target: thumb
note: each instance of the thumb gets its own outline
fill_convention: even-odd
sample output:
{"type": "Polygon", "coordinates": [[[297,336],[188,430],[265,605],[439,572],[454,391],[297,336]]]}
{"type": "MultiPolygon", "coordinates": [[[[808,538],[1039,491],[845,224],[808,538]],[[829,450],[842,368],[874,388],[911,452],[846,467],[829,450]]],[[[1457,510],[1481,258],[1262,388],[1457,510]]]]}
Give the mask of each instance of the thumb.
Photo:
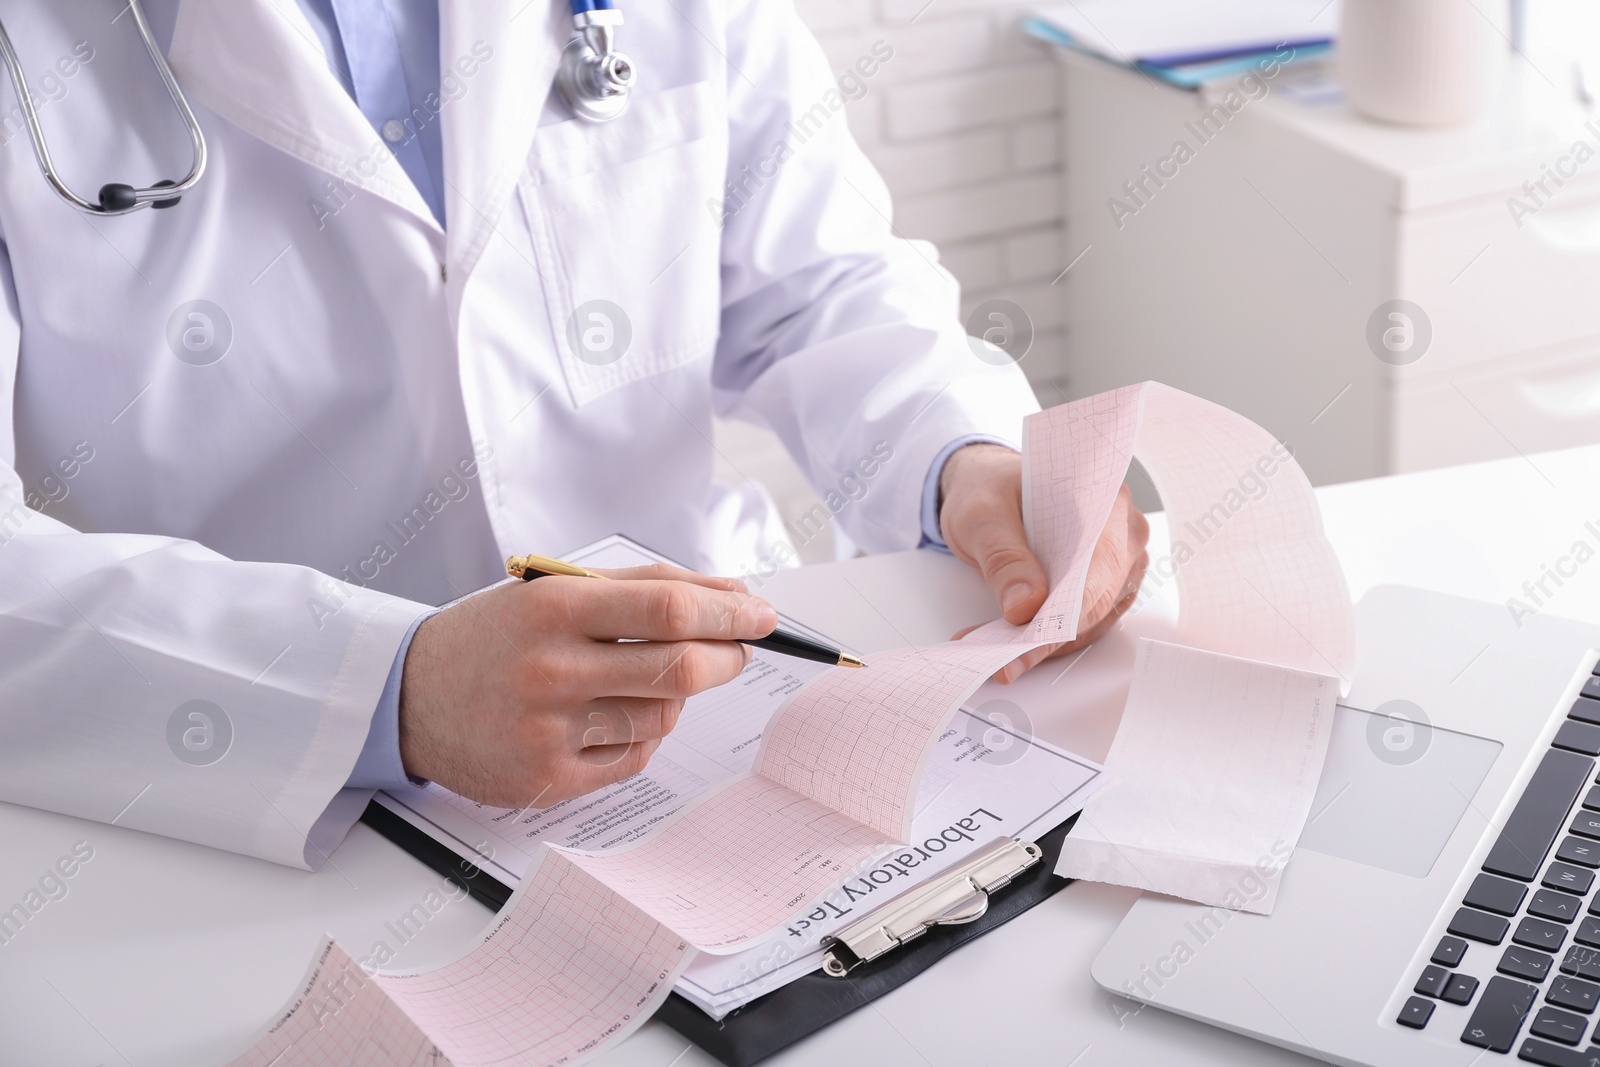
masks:
{"type": "Polygon", "coordinates": [[[1031,620],[1043,604],[1049,591],[1047,576],[1027,544],[1020,514],[1002,512],[992,516],[977,529],[970,543],[973,558],[1007,621],[1021,625],[1031,620]]]}

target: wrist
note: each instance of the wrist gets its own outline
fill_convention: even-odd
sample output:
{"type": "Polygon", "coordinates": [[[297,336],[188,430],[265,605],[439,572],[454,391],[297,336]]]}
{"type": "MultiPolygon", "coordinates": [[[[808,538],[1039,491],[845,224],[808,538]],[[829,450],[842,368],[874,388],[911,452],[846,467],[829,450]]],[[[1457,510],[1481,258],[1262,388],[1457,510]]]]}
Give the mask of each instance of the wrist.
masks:
{"type": "Polygon", "coordinates": [[[428,737],[427,723],[431,695],[429,691],[435,681],[430,652],[444,613],[439,613],[423,621],[417,630],[407,650],[402,668],[398,707],[398,738],[402,768],[411,777],[432,778],[431,769],[428,765],[431,746],[428,737]]]}
{"type": "Polygon", "coordinates": [[[945,513],[947,503],[953,498],[963,495],[960,487],[971,483],[975,476],[981,485],[989,482],[997,468],[1020,462],[1020,455],[1008,446],[987,442],[976,442],[962,447],[948,457],[939,476],[937,510],[941,532],[949,544],[949,532],[946,528],[945,513]]]}
{"type": "Polygon", "coordinates": [[[985,442],[979,442],[963,446],[948,457],[941,472],[939,485],[940,503],[950,494],[953,485],[972,464],[983,462],[986,456],[1015,457],[1017,453],[1006,446],[985,442]]]}

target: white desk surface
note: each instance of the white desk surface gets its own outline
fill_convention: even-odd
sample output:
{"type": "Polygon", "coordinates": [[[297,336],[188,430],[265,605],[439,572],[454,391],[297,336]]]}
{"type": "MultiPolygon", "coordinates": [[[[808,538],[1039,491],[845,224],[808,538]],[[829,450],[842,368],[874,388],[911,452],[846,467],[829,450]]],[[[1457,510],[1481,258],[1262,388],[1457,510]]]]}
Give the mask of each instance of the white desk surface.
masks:
{"type": "MultiPolygon", "coordinates": [[[[239,1053],[290,993],[324,930],[362,955],[379,938],[396,941],[384,928],[438,884],[438,877],[360,825],[315,876],[127,830],[0,804],[0,910],[19,899],[75,841],[89,841],[95,856],[70,880],[68,896],[50,903],[0,952],[0,1065],[215,1067],[239,1053]]],[[[770,1061],[775,1067],[846,1062],[942,1065],[1016,1063],[1085,1066],[1140,1063],[1236,1065],[1313,1062],[1212,1028],[1111,997],[1091,982],[1088,965],[1136,896],[1130,890],[1080,883],[951,956],[912,982],[770,1061]]],[[[1354,597],[1377,584],[1400,583],[1503,603],[1580,542],[1600,550],[1600,446],[1331,487],[1319,491],[1330,535],[1343,559],[1354,597]]],[[[905,553],[783,573],[763,590],[783,608],[863,650],[944,639],[956,626],[985,617],[984,589],[958,563],[931,553],[905,553]]],[[[1029,710],[1039,733],[1099,759],[1115,728],[1114,716],[1051,714],[1059,668],[1046,664],[1009,695],[1029,710]]],[[[465,900],[449,904],[400,953],[401,964],[445,959],[468,944],[489,919],[484,908],[465,900]]],[[[665,1027],[652,1022],[601,1061],[609,1067],[709,1067],[716,1062],[665,1027]]],[[[1545,605],[1552,612],[1600,623],[1600,558],[1588,560],[1545,605]]]]}

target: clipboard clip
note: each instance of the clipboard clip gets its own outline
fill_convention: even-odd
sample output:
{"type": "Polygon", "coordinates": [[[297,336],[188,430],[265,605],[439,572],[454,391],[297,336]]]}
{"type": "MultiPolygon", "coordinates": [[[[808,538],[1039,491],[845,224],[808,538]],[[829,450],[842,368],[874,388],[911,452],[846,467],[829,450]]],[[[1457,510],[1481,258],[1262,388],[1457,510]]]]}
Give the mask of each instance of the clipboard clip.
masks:
{"type": "Polygon", "coordinates": [[[856,965],[873,960],[925,933],[931,926],[973,923],[987,912],[991,894],[1040,861],[1043,851],[1033,842],[1001,837],[983,847],[970,858],[911,891],[836,935],[823,939],[823,972],[833,977],[845,977],[856,965]]]}

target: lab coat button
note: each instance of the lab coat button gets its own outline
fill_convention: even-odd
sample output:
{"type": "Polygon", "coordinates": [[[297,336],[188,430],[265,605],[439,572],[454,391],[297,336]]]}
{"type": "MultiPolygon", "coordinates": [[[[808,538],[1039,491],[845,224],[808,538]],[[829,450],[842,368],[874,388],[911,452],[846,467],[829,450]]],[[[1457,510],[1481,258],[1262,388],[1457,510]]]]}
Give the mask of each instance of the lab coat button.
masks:
{"type": "Polygon", "coordinates": [[[399,143],[405,139],[407,131],[403,123],[395,119],[391,119],[384,122],[381,127],[382,136],[391,143],[399,143]]]}

